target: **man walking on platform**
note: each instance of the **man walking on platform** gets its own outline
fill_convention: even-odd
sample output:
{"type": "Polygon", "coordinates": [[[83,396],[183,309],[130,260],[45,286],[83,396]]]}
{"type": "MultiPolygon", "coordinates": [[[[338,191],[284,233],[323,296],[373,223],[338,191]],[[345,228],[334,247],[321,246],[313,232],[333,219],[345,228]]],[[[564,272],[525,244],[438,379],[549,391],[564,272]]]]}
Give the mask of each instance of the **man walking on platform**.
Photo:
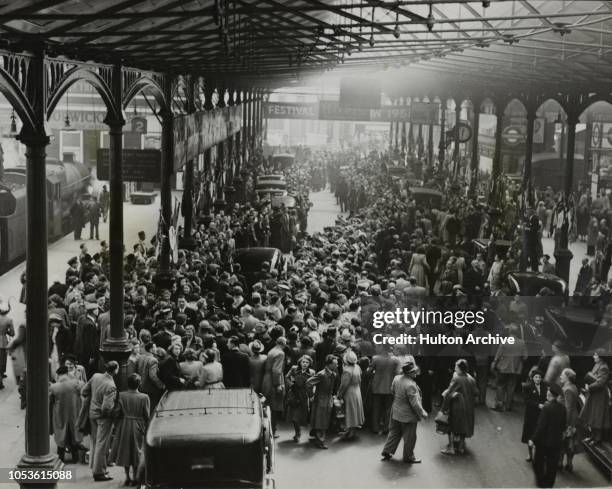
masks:
{"type": "Polygon", "coordinates": [[[89,209],[89,216],[88,214],[90,225],[90,239],[93,240],[94,238],[94,230],[95,232],[95,239],[99,241],[99,223],[101,215],[101,208],[99,203],[94,200],[91,205],[89,209]]]}
{"type": "Polygon", "coordinates": [[[102,190],[100,194],[99,201],[100,206],[103,220],[106,224],[109,210],[110,199],[110,195],[107,189],[106,185],[103,185],[102,190]]]}
{"type": "Polygon", "coordinates": [[[403,457],[404,462],[412,464],[421,462],[414,454],[417,437],[417,423],[423,419],[427,418],[428,414],[422,407],[421,392],[415,380],[419,370],[413,362],[408,362],[402,366],[403,374],[395,377],[392,384],[391,389],[393,396],[393,402],[388,436],[381,455],[383,461],[391,459],[397,448],[402,438],[404,442],[403,457]]]}
{"type": "Polygon", "coordinates": [[[112,479],[107,470],[107,456],[110,444],[115,406],[117,401],[117,390],[114,378],[120,368],[116,361],[110,361],[106,366],[106,373],[95,373],[83,389],[82,395],[86,402],[89,402],[89,415],[91,426],[90,465],[92,469],[94,481],[107,481],[112,479]]]}

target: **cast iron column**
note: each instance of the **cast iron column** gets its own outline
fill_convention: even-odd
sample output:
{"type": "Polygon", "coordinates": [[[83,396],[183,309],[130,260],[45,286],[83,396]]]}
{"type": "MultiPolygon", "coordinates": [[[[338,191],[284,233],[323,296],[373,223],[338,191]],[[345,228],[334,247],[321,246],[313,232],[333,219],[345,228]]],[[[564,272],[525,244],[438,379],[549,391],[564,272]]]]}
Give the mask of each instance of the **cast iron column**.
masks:
{"type": "Polygon", "coordinates": [[[438,149],[439,170],[442,170],[444,167],[445,154],[446,144],[445,140],[446,122],[446,110],[447,106],[446,102],[446,98],[442,98],[440,106],[441,116],[440,122],[441,120],[440,135],[438,149]]]}
{"type": "Polygon", "coordinates": [[[498,185],[497,185],[502,173],[501,148],[502,150],[503,120],[504,111],[503,108],[503,103],[499,102],[495,102],[497,122],[496,121],[495,142],[494,155],[492,165],[491,181],[493,182],[492,191],[489,197],[489,202],[492,203],[498,201],[496,200],[502,197],[495,194],[499,189],[498,185]]]}
{"type": "MultiPolygon", "coordinates": [[[[62,468],[62,464],[55,454],[50,453],[49,423],[49,339],[48,316],[47,229],[47,210],[46,147],[50,141],[44,128],[45,115],[44,54],[41,50],[32,59],[30,65],[28,94],[39,128],[23,128],[17,139],[26,146],[26,281],[27,285],[26,310],[27,340],[25,345],[27,377],[26,387],[25,438],[25,452],[19,463],[19,468],[56,470],[62,468]]],[[[21,487],[39,487],[47,488],[56,487],[56,483],[28,484],[22,483],[21,487]]]]}
{"type": "Polygon", "coordinates": [[[477,188],[479,172],[479,165],[480,161],[478,136],[479,134],[479,120],[481,100],[477,99],[473,101],[474,112],[472,128],[472,137],[470,169],[469,195],[472,199],[477,197],[477,188]]]}
{"type": "MultiPolygon", "coordinates": [[[[110,311],[110,336],[105,339],[100,348],[101,354],[106,362],[113,360],[118,361],[120,368],[116,380],[119,389],[124,391],[127,387],[127,361],[130,354],[130,350],[124,328],[124,241],[123,202],[123,179],[122,142],[124,119],[107,117],[105,121],[109,127],[110,163],[109,184],[110,188],[109,223],[110,311]]],[[[115,89],[120,90],[121,82],[121,68],[117,67],[118,72],[113,74],[113,83],[120,85],[115,89]]]]}
{"type": "Polygon", "coordinates": [[[533,207],[535,203],[533,200],[532,169],[533,140],[533,136],[536,116],[536,108],[529,108],[527,114],[527,120],[525,152],[524,170],[523,177],[523,191],[527,192],[527,201],[529,206],[533,207]]]}
{"type": "Polygon", "coordinates": [[[168,286],[172,277],[172,273],[170,267],[170,254],[171,252],[169,230],[171,225],[172,215],[171,177],[173,172],[174,158],[174,136],[173,132],[174,122],[174,117],[171,110],[165,110],[161,115],[162,122],[161,149],[161,210],[163,243],[161,249],[159,279],[162,287],[168,286]]]}
{"type": "MultiPolygon", "coordinates": [[[[579,121],[579,116],[576,114],[568,113],[567,123],[568,127],[567,134],[567,146],[566,159],[565,178],[564,201],[567,210],[571,204],[573,205],[571,198],[573,187],[574,165],[575,142],[576,136],[576,126],[579,121]]],[[[573,255],[569,248],[569,227],[565,225],[560,228],[559,244],[558,248],[554,253],[556,261],[556,271],[557,275],[569,283],[570,269],[570,265],[573,255]]]]}
{"type": "Polygon", "coordinates": [[[461,101],[456,100],[455,115],[455,126],[454,141],[453,162],[454,166],[453,170],[453,174],[456,178],[459,172],[460,138],[460,134],[459,127],[461,111],[461,101]]]}

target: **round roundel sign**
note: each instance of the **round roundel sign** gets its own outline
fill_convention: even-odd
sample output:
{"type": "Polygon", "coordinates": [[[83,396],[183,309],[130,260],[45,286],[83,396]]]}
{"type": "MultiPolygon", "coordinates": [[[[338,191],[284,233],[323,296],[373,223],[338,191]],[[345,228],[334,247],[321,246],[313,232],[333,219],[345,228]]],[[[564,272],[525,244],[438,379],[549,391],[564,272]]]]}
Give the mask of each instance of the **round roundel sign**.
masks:
{"type": "Polygon", "coordinates": [[[472,136],[472,131],[471,127],[467,124],[463,122],[460,122],[458,126],[458,136],[460,143],[464,143],[470,140],[472,136]]]}
{"type": "Polygon", "coordinates": [[[524,141],[525,137],[523,133],[522,128],[518,126],[509,126],[504,129],[503,134],[504,141],[508,144],[513,145],[519,144],[524,141]]]}
{"type": "Polygon", "coordinates": [[[594,147],[599,147],[600,144],[602,139],[602,124],[598,123],[594,123],[592,127],[592,138],[591,145],[594,147]]]}

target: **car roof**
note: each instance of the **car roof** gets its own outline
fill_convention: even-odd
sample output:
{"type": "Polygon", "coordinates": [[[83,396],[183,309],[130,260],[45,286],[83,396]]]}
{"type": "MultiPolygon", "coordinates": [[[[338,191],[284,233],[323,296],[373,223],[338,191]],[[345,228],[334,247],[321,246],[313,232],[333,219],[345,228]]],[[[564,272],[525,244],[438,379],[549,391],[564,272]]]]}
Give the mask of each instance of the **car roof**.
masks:
{"type": "Polygon", "coordinates": [[[261,433],[263,412],[258,395],[251,389],[198,389],[169,391],[161,399],[155,411],[147,432],[147,445],[152,446],[187,445],[194,441],[213,443],[250,443],[258,439],[261,433]]]}

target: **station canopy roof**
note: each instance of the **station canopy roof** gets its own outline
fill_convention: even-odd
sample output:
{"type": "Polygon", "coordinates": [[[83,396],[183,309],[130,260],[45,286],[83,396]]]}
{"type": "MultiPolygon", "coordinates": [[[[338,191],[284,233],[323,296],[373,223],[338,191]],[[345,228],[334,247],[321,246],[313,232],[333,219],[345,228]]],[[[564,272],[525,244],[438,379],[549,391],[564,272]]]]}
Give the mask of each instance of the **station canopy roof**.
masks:
{"type": "Polygon", "coordinates": [[[119,60],[126,65],[143,69],[184,74],[193,73],[235,82],[243,81],[270,87],[284,85],[297,78],[335,69],[341,72],[392,70],[421,75],[471,77],[497,84],[517,82],[571,86],[606,86],[612,76],[612,1],[512,0],[471,1],[303,0],[10,0],[0,2],[0,41],[11,50],[33,42],[45,42],[51,53],[74,59],[107,62],[119,60]]]}

